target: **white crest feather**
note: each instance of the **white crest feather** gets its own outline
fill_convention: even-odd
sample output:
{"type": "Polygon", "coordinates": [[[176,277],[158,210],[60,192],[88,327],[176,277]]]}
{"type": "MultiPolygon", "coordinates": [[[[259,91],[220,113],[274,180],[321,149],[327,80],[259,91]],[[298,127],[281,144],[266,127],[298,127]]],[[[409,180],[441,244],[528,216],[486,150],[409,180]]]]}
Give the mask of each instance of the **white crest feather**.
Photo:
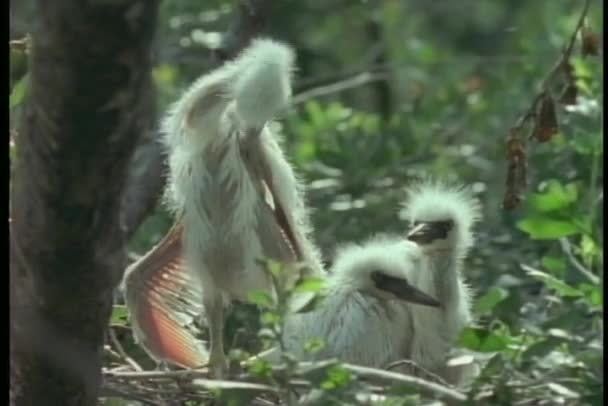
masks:
{"type": "Polygon", "coordinates": [[[266,39],[257,39],[240,55],[234,63],[238,68],[239,73],[234,84],[233,90],[236,103],[236,111],[247,127],[259,128],[272,119],[281,109],[285,108],[291,96],[291,78],[294,67],[295,56],[292,50],[284,44],[266,39]]]}
{"type": "Polygon", "coordinates": [[[422,253],[416,244],[399,237],[384,235],[377,235],[359,244],[345,244],[337,250],[331,272],[332,276],[342,279],[355,279],[361,277],[369,278],[369,275],[358,275],[370,270],[381,270],[385,273],[396,277],[407,278],[413,266],[418,265],[422,257],[422,253]]]}
{"type": "Polygon", "coordinates": [[[473,243],[473,226],[481,217],[481,209],[479,201],[474,196],[470,188],[460,185],[433,180],[425,180],[408,187],[407,198],[401,213],[404,218],[411,222],[419,221],[453,220],[458,234],[458,250],[467,250],[473,243]]]}

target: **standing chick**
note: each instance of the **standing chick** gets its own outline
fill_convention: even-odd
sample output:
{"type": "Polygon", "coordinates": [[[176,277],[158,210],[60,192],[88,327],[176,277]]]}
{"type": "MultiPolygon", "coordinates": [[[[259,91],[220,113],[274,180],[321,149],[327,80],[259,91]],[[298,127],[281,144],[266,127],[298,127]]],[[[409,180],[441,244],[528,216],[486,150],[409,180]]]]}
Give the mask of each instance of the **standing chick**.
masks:
{"type": "MultiPolygon", "coordinates": [[[[159,284],[175,282],[175,276],[184,270],[202,286],[202,300],[209,327],[210,346],[209,367],[214,377],[222,376],[226,363],[223,342],[225,303],[236,299],[247,302],[249,291],[271,291],[271,281],[256,259],[268,258],[287,263],[304,262],[317,274],[322,271],[319,253],[309,239],[310,227],[299,184],[279,145],[279,136],[267,123],[288,104],[291,94],[291,77],[294,66],[294,54],[288,46],[269,40],[257,39],[237,59],[198,79],[171,108],[163,123],[164,142],[169,156],[168,202],[179,224],[174,230],[185,259],[184,265],[163,281],[157,278],[159,284]]],[[[154,336],[157,352],[168,354],[166,347],[190,347],[189,355],[195,353],[191,338],[174,334],[180,327],[174,318],[160,333],[154,323],[140,323],[139,334],[154,336]]],[[[163,272],[164,266],[149,267],[149,272],[163,272]]],[[[143,276],[139,271],[140,288],[151,275],[143,276]]],[[[194,366],[191,357],[178,365],[194,366]]],[[[138,272],[131,270],[131,279],[135,280],[138,272]]],[[[158,299],[148,303],[159,304],[158,299]]]]}
{"type": "Polygon", "coordinates": [[[462,267],[464,259],[474,242],[473,226],[480,217],[480,205],[467,188],[426,181],[412,187],[408,190],[408,199],[404,209],[405,216],[412,226],[407,239],[418,243],[428,261],[428,268],[417,274],[414,281],[419,288],[433,296],[437,297],[441,304],[440,309],[428,309],[420,307],[411,307],[411,313],[413,318],[414,332],[410,358],[419,365],[438,374],[451,383],[460,384],[472,374],[476,373],[476,366],[450,367],[446,366],[446,359],[450,350],[456,342],[463,328],[472,322],[471,307],[472,295],[462,276],[462,267]]]}
{"type": "Polygon", "coordinates": [[[385,367],[388,363],[401,359],[408,352],[412,334],[412,324],[411,317],[403,303],[409,303],[416,308],[428,307],[431,313],[439,304],[437,300],[414,287],[410,280],[420,267],[424,267],[424,257],[416,244],[401,238],[377,237],[361,245],[350,245],[338,252],[332,270],[326,280],[327,295],[319,307],[311,312],[288,315],[284,328],[284,341],[288,351],[301,359],[311,358],[318,359],[335,357],[345,362],[374,367],[385,367]],[[313,355],[307,355],[303,348],[306,342],[314,338],[322,338],[326,347],[313,355]]]}

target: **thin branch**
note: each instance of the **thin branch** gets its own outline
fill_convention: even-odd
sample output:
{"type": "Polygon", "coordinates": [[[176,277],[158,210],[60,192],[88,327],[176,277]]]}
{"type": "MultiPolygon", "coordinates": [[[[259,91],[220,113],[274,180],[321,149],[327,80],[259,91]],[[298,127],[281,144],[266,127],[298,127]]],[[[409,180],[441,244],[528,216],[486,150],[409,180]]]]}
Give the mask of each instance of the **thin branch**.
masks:
{"type": "Polygon", "coordinates": [[[118,339],[115,332],[113,328],[109,328],[109,335],[112,342],[118,353],[123,359],[126,362],[136,371],[143,371],[143,368],[134,360],[127,354],[122,345],[118,339]]]}
{"type": "Polygon", "coordinates": [[[423,379],[406,375],[388,371],[366,367],[359,366],[348,364],[340,364],[343,368],[352,372],[359,376],[370,378],[375,378],[383,381],[398,382],[412,385],[428,392],[431,392],[443,398],[445,398],[455,402],[462,403],[468,399],[465,395],[458,391],[433,382],[430,382],[423,379]]]}
{"type": "Polygon", "coordinates": [[[568,239],[564,237],[559,239],[560,245],[562,250],[570,262],[577,271],[594,284],[596,285],[600,283],[600,279],[578,261],[573,254],[571,245],[568,239]]]}
{"type": "Polygon", "coordinates": [[[516,123],[514,128],[519,129],[530,119],[535,116],[536,109],[545,92],[548,88],[550,84],[559,71],[565,67],[569,60],[573,51],[577,36],[583,24],[590,5],[590,0],[585,0],[585,2],[582,13],[577,22],[576,26],[558,60],[543,80],[539,90],[533,99],[529,107],[516,123]]]}
{"type": "Polygon", "coordinates": [[[583,26],[590,4],[590,0],[585,0],[582,12],[572,33],[558,60],[543,80],[539,89],[533,98],[529,106],[517,120],[515,124],[506,135],[506,144],[508,168],[506,179],[506,188],[503,200],[504,208],[510,210],[519,206],[523,198],[527,184],[528,161],[527,157],[525,139],[520,136],[525,126],[532,120],[536,121],[533,129],[528,136],[529,139],[536,138],[541,142],[546,141],[557,132],[557,122],[553,100],[549,91],[550,86],[557,75],[561,70],[568,78],[569,85],[571,85],[572,79],[570,59],[578,34],[583,26]],[[545,113],[540,112],[541,117],[537,117],[539,106],[545,113]]]}
{"type": "MultiPolygon", "coordinates": [[[[103,371],[107,380],[113,378],[131,381],[152,380],[173,380],[186,381],[193,380],[188,385],[198,386],[208,389],[223,389],[252,390],[273,393],[279,393],[280,389],[270,386],[261,384],[242,381],[212,380],[205,378],[208,374],[207,369],[199,369],[195,370],[169,371],[147,371],[133,372],[103,371]]],[[[352,372],[358,376],[393,383],[398,382],[408,384],[454,402],[463,402],[467,399],[465,395],[458,391],[443,385],[420,378],[398,373],[348,364],[339,364],[343,368],[352,372]]],[[[326,368],[331,365],[336,364],[337,360],[325,360],[318,362],[303,362],[299,364],[301,374],[316,368],[326,368]]],[[[307,388],[311,385],[306,381],[301,379],[289,380],[289,387],[307,388]]]]}
{"type": "Polygon", "coordinates": [[[234,390],[242,390],[266,392],[274,393],[278,393],[281,391],[277,388],[272,386],[262,384],[246,382],[241,382],[221,380],[216,380],[204,379],[200,378],[195,380],[189,385],[196,387],[200,387],[209,390],[223,389],[234,390]]]}
{"type": "Polygon", "coordinates": [[[356,76],[334,83],[327,85],[314,88],[294,96],[292,103],[294,105],[298,105],[319,97],[341,92],[375,82],[387,80],[388,76],[386,73],[382,72],[377,73],[365,72],[356,76]]]}
{"type": "Polygon", "coordinates": [[[442,378],[436,374],[427,370],[411,360],[405,359],[390,363],[384,369],[389,371],[393,369],[403,365],[407,365],[408,367],[412,368],[414,373],[423,373],[424,377],[430,380],[438,383],[445,386],[448,386],[448,383],[442,378]]]}
{"type": "Polygon", "coordinates": [[[104,376],[111,378],[116,378],[132,380],[166,379],[168,380],[205,378],[208,376],[208,372],[207,368],[200,368],[202,369],[171,371],[130,371],[126,372],[111,370],[104,371],[104,376]]]}
{"type": "Polygon", "coordinates": [[[162,406],[162,403],[155,402],[126,390],[124,390],[114,387],[110,387],[106,386],[102,388],[101,397],[115,397],[120,396],[121,398],[134,400],[142,403],[146,405],[157,406],[162,406]]]}

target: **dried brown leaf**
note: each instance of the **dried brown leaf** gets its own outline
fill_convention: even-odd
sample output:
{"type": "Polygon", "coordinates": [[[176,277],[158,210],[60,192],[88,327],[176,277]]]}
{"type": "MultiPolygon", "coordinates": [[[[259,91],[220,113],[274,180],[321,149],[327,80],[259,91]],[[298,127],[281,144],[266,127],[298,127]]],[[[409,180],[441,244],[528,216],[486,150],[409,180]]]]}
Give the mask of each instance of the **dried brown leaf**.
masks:
{"type": "Polygon", "coordinates": [[[526,185],[527,173],[527,159],[523,142],[521,138],[519,129],[513,128],[510,132],[507,138],[507,156],[508,164],[505,195],[503,201],[503,207],[507,210],[512,210],[519,206],[523,199],[526,185]]]}
{"type": "Polygon", "coordinates": [[[589,27],[585,25],[581,29],[582,46],[581,47],[582,57],[591,56],[598,56],[600,47],[599,44],[599,36],[593,33],[589,27]]]}
{"type": "Polygon", "coordinates": [[[558,131],[558,123],[556,110],[554,101],[552,97],[549,93],[544,93],[541,99],[538,113],[536,116],[535,125],[533,130],[532,137],[536,139],[540,142],[546,142],[552,139],[554,135],[556,135],[558,131]]]}

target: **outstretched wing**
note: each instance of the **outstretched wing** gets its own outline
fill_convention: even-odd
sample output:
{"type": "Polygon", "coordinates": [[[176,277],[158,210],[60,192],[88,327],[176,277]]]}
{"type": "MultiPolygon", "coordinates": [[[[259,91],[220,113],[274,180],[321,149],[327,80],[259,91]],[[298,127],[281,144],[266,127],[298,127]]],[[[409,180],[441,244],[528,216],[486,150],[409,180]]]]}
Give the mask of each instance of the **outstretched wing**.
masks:
{"type": "Polygon", "coordinates": [[[182,234],[183,226],[178,222],[169,231],[162,241],[127,269],[125,273],[125,292],[126,304],[130,313],[133,332],[137,342],[156,360],[167,362],[186,368],[195,368],[207,364],[208,354],[203,344],[187,327],[194,319],[202,314],[202,293],[200,283],[193,280],[186,268],[182,253],[182,234]]]}

